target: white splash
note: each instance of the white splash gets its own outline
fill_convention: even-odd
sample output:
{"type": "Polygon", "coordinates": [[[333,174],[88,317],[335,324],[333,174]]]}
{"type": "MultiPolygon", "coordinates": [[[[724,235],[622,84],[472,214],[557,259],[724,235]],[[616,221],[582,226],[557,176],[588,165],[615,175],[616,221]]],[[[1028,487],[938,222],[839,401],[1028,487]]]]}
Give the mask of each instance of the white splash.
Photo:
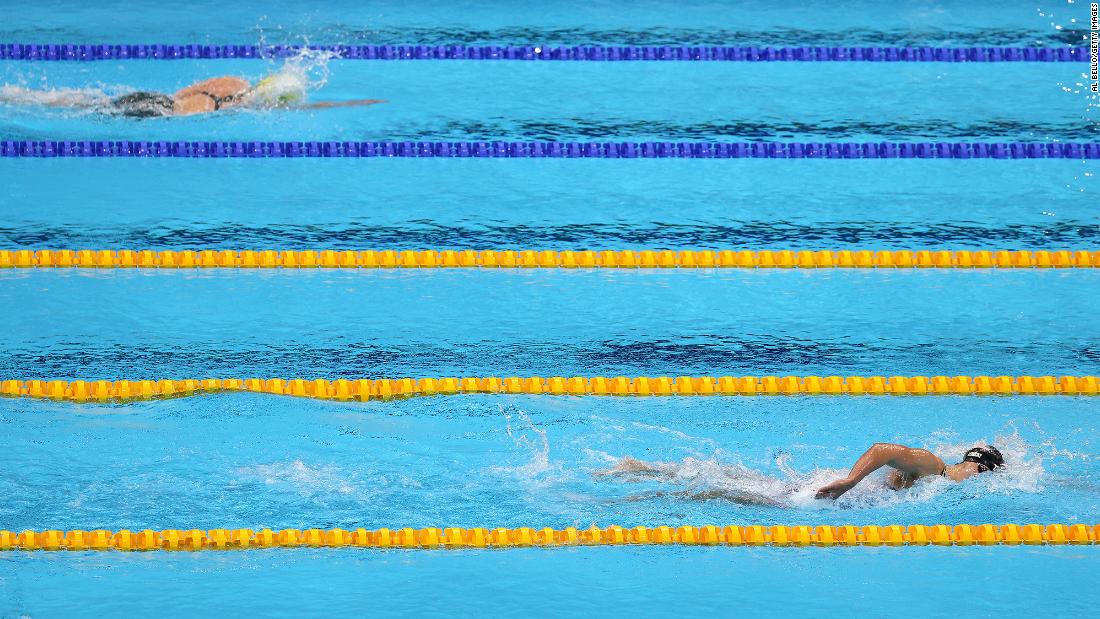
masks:
{"type": "Polygon", "coordinates": [[[513,474],[519,477],[529,478],[537,476],[550,470],[549,448],[549,441],[546,431],[536,426],[528,414],[524,411],[516,407],[497,405],[506,422],[506,431],[515,446],[526,451],[530,454],[530,460],[525,464],[516,467],[494,466],[489,469],[495,472],[501,472],[513,474]]]}
{"type": "Polygon", "coordinates": [[[237,472],[243,476],[261,479],[266,485],[277,486],[286,485],[295,490],[300,496],[305,497],[328,493],[350,494],[356,491],[355,487],[344,478],[336,467],[329,465],[310,466],[299,459],[292,462],[284,462],[268,464],[261,464],[239,468],[237,472]]]}
{"type": "Polygon", "coordinates": [[[298,104],[305,101],[309,92],[319,90],[327,84],[330,75],[329,62],[339,56],[335,52],[310,49],[304,46],[296,55],[283,60],[281,65],[275,68],[257,82],[252,91],[249,100],[253,107],[266,108],[298,104]]]}
{"type": "Polygon", "coordinates": [[[711,439],[691,436],[679,430],[662,426],[647,424],[640,422],[632,422],[632,425],[636,428],[655,431],[663,434],[667,434],[683,440],[689,440],[700,444],[704,446],[716,446],[716,442],[711,439]]]}

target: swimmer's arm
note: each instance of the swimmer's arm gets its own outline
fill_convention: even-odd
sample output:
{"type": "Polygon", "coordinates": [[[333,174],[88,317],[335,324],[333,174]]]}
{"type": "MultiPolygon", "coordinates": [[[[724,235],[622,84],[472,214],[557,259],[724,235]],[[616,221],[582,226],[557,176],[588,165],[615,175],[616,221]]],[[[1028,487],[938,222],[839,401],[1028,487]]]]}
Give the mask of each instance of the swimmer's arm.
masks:
{"type": "Polygon", "coordinates": [[[873,472],[883,466],[889,466],[914,479],[926,475],[935,474],[942,470],[943,462],[933,454],[923,449],[911,448],[903,445],[878,443],[867,450],[852,467],[848,477],[829,484],[819,489],[815,497],[836,499],[848,491],[873,472]]]}
{"type": "Polygon", "coordinates": [[[250,89],[251,85],[247,80],[235,77],[218,77],[199,82],[182,89],[173,94],[173,98],[181,98],[193,95],[208,93],[215,96],[224,97],[236,95],[250,89]]]}
{"type": "Polygon", "coordinates": [[[324,101],[292,106],[294,109],[321,109],[345,107],[356,107],[384,103],[388,100],[372,99],[355,99],[357,100],[337,101],[324,101]]]}

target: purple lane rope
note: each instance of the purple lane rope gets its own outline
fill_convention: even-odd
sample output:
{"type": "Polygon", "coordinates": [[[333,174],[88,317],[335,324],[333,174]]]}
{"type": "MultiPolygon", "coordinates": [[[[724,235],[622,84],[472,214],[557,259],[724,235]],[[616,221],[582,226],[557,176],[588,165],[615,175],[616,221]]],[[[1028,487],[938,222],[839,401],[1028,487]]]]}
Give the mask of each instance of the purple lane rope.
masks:
{"type": "MultiPolygon", "coordinates": [[[[842,46],[766,47],[742,46],[610,46],[588,45],[575,46],[509,45],[410,45],[309,45],[308,49],[334,52],[339,58],[372,60],[491,60],[612,61],[724,61],[747,62],[791,61],[924,62],[1087,62],[1090,50],[1086,47],[871,47],[842,46]]],[[[84,44],[0,43],[0,60],[65,61],[85,61],[131,59],[194,59],[287,57],[297,55],[304,46],[211,45],[207,44],[84,44]]]]}
{"type": "Polygon", "coordinates": [[[376,141],[354,142],[340,141],[54,141],[0,140],[0,157],[9,158],[450,158],[570,158],[603,159],[666,158],[681,159],[1078,159],[1100,159],[1100,143],[1037,143],[931,142],[909,143],[883,142],[867,143],[845,142],[808,143],[798,142],[771,143],[759,142],[560,142],[504,141],[452,142],[434,141],[376,141]]]}

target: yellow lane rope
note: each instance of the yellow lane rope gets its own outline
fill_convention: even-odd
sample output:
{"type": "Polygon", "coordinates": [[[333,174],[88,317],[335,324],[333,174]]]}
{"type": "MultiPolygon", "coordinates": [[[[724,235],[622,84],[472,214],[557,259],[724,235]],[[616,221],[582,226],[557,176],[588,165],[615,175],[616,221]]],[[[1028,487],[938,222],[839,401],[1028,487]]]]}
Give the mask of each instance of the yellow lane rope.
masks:
{"type": "Polygon", "coordinates": [[[820,251],[768,250],[682,250],[557,251],[541,250],[366,250],[362,251],[306,250],[240,250],[157,251],[145,250],[0,250],[0,268],[80,267],[85,268],[375,268],[788,268],[1100,268],[1100,251],[1072,250],[1037,251],[825,250],[820,251]]]}
{"type": "Polygon", "coordinates": [[[744,526],[618,527],[578,529],[488,528],[357,529],[253,530],[247,529],[110,531],[106,530],[0,531],[0,550],[215,550],[284,547],[349,547],[429,549],[596,545],[671,545],[790,546],[865,546],[1082,545],[1100,543],[1100,525],[1071,524],[984,525],[957,525],[865,526],[744,526]]]}
{"type": "Polygon", "coordinates": [[[326,380],[322,379],[206,379],[121,381],[0,380],[0,396],[90,402],[116,400],[138,400],[227,391],[245,391],[321,399],[348,401],[384,400],[405,397],[470,393],[571,395],[578,396],[695,396],[715,395],[736,396],[776,395],[1097,395],[1100,391],[1100,376],[869,376],[814,376],[620,377],[514,377],[326,380]]]}

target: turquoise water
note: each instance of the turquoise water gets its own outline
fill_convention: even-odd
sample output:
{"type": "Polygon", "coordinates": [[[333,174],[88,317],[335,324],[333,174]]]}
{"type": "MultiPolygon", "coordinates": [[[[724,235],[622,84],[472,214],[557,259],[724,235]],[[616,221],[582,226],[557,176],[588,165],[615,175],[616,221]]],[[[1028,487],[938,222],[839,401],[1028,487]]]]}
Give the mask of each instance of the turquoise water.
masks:
{"type": "MultiPolygon", "coordinates": [[[[72,404],[0,398],[0,529],[51,528],[525,526],[779,524],[1096,523],[1100,507],[1097,398],[826,397],[594,398],[471,395],[390,402],[342,403],[236,393],[128,404],[72,404]],[[871,480],[833,504],[811,498],[876,440],[926,447],[952,463],[969,445],[994,441],[1005,453],[1009,469],[955,485],[936,478],[896,494],[871,480]],[[656,463],[659,476],[602,475],[628,456],[656,463]]],[[[0,273],[0,379],[120,379],[124,378],[854,374],[1100,374],[1099,272],[1067,271],[193,271],[14,270],[0,273]]],[[[690,161],[508,160],[0,160],[0,248],[524,249],[1100,249],[1094,163],[1065,160],[690,161]]],[[[312,101],[383,97],[387,104],[354,110],[234,112],[215,116],[138,121],[44,106],[60,92],[92,97],[143,89],[173,90],[214,74],[264,75],[282,67],[261,61],[0,62],[0,138],[11,139],[970,141],[1097,141],[1096,100],[1082,91],[1084,64],[370,62],[309,60],[312,101]]],[[[646,547],[439,551],[280,549],[218,553],[0,553],[0,616],[262,615],[647,616],[822,614],[1024,616],[1089,613],[1100,600],[1089,578],[1099,565],[1094,547],[848,548],[824,549],[646,547]]],[[[646,1],[515,5],[478,1],[430,8],[406,3],[195,3],[135,8],[120,2],[5,6],[0,31],[3,42],[424,43],[1058,46],[1079,44],[1086,25],[1083,4],[922,2],[798,4],[646,1]]]]}
{"type": "MultiPolygon", "coordinates": [[[[535,522],[554,526],[656,523],[848,523],[1032,521],[1093,521],[1098,509],[1095,402],[1086,398],[785,398],[604,399],[519,396],[457,396],[389,403],[337,404],[248,393],[115,406],[0,401],[0,420],[9,439],[2,456],[3,523],[13,528],[48,522],[57,527],[282,526],[526,525],[535,522]],[[955,486],[938,479],[899,494],[875,486],[860,488],[833,505],[808,498],[817,484],[840,473],[866,444],[879,439],[924,445],[949,458],[977,439],[998,442],[1012,466],[1008,471],[955,486]],[[592,477],[625,455],[666,463],[671,474],[663,481],[592,477]],[[773,507],[738,503],[763,498],[779,502],[773,507]]],[[[989,592],[981,614],[1023,615],[1038,607],[1085,613],[1098,599],[1088,580],[1096,562],[1094,548],[886,548],[846,549],[660,548],[649,547],[468,551],[281,550],[190,554],[4,553],[0,558],[5,612],[44,615],[194,614],[214,603],[223,614],[324,615],[362,608],[378,614],[661,614],[670,604],[695,617],[725,611],[764,616],[781,611],[807,615],[859,607],[872,615],[892,608],[918,573],[921,587],[934,587],[942,596],[915,595],[905,603],[914,613],[952,614],[962,592],[989,592]],[[1054,602],[1046,593],[1053,589],[1068,593],[1054,602]],[[1006,585],[1027,582],[1004,596],[1006,585]],[[78,590],[82,608],[71,605],[78,590]]]]}
{"type": "Polygon", "coordinates": [[[1087,175],[1093,165],[1072,161],[807,161],[614,161],[340,160],[306,161],[6,160],[8,203],[1,206],[0,240],[6,247],[154,249],[246,248],[555,249],[838,249],[980,249],[1097,248],[1100,237],[1100,215],[1095,207],[1096,179],[1087,175]],[[118,177],[125,177],[125,191],[118,191],[118,177]]]}
{"type": "MultiPolygon", "coordinates": [[[[1084,122],[1087,98],[1075,85],[1088,66],[1080,63],[710,63],[490,62],[486,61],[404,62],[334,60],[327,64],[327,82],[309,93],[312,100],[387,99],[389,103],[369,107],[311,111],[241,111],[209,118],[151,119],[143,122],[20,105],[0,106],[0,124],[7,139],[56,139],[59,135],[84,139],[393,140],[569,140],[926,141],[1097,141],[1097,125],[1084,122]]],[[[0,92],[0,100],[23,101],[13,86],[122,94],[135,90],[173,91],[214,75],[242,75],[254,81],[281,67],[280,61],[190,60],[76,63],[8,61],[0,69],[0,82],[12,85],[0,92]]],[[[326,79],[318,68],[315,80],[326,79]]]]}
{"type": "Polygon", "coordinates": [[[826,45],[1016,45],[1020,46],[1078,44],[1087,33],[1087,10],[1060,2],[1040,6],[1016,0],[999,0],[978,6],[957,0],[914,2],[901,7],[865,0],[838,5],[819,0],[784,6],[765,1],[672,3],[665,0],[648,0],[632,3],[628,12],[615,0],[584,1],[572,0],[552,4],[523,6],[523,10],[492,0],[475,0],[428,7],[391,0],[364,3],[342,0],[306,7],[291,1],[224,3],[209,0],[141,9],[121,0],[106,0],[92,5],[70,0],[56,3],[48,14],[32,6],[12,6],[5,9],[4,39],[17,40],[62,40],[128,43],[138,41],[216,43],[238,43],[262,33],[270,43],[310,41],[317,43],[510,43],[536,41],[552,44],[724,44],[743,41],[747,45],[814,44],[826,45]]]}
{"type": "Polygon", "coordinates": [[[5,469],[19,469],[19,479],[5,479],[3,520],[10,529],[34,528],[44,522],[55,528],[354,528],[450,526],[621,526],[748,523],[777,524],[853,524],[1027,522],[1092,522],[1100,505],[1100,469],[1089,455],[1100,433],[1089,425],[1096,405],[1090,398],[892,398],[756,397],[635,399],[475,395],[418,399],[394,403],[326,403],[255,394],[238,394],[119,406],[0,401],[0,418],[14,437],[2,458],[5,469]],[[937,478],[900,493],[872,483],[858,487],[835,503],[813,500],[815,488],[839,476],[870,443],[882,441],[925,445],[954,463],[973,441],[996,442],[1004,450],[1012,470],[957,485],[937,478]],[[628,474],[601,476],[626,456],[661,464],[658,477],[628,474]]]}
{"type": "Polygon", "coordinates": [[[0,275],[8,312],[0,366],[5,375],[33,378],[129,379],[269,376],[356,377],[525,375],[708,375],[817,374],[821,375],[1100,374],[1100,326],[1092,312],[1100,279],[1095,270],[1003,271],[690,271],[448,270],[425,271],[164,271],[12,270],[0,275]]]}
{"type": "Polygon", "coordinates": [[[750,617],[855,612],[873,615],[954,616],[962,611],[983,616],[1027,616],[1031,610],[1053,608],[1069,614],[1089,615],[1098,603],[1089,570],[1096,562],[1092,548],[974,548],[790,550],[703,548],[510,550],[502,552],[362,552],[313,550],[154,556],[144,554],[59,556],[40,553],[22,559],[19,572],[7,580],[16,591],[5,608],[32,609],[42,616],[149,613],[191,616],[213,612],[273,616],[315,616],[364,612],[377,616],[436,615],[465,616],[545,616],[595,614],[614,617],[664,616],[671,607],[681,616],[702,617],[727,612],[750,617]],[[74,598],[84,607],[74,611],[74,598]],[[56,589],[44,590],[42,581],[56,589]]]}

